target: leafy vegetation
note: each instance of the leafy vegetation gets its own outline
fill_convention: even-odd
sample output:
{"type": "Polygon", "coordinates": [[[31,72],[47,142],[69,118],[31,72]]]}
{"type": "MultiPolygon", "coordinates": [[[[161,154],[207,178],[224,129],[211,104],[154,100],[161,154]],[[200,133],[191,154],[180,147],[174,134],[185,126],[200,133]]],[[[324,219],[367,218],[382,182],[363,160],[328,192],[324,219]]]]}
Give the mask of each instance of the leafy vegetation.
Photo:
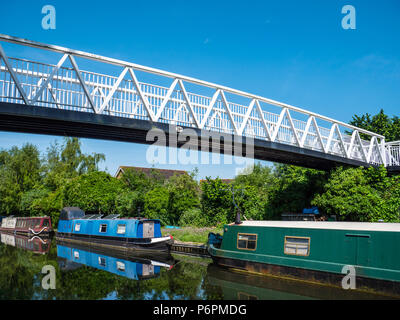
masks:
{"type": "MultiPolygon", "coordinates": [[[[374,132],[378,134],[384,135],[387,141],[395,141],[400,140],[400,118],[396,116],[391,118],[384,113],[383,109],[376,115],[372,116],[367,113],[360,116],[354,115],[350,123],[351,124],[357,127],[365,129],[369,131],[374,132]]],[[[368,140],[370,139],[370,136],[364,134],[360,134],[361,138],[368,140]]]]}
{"type": "Polygon", "coordinates": [[[198,228],[200,227],[186,226],[188,227],[183,227],[179,229],[172,229],[162,228],[162,235],[172,235],[174,239],[179,241],[186,242],[207,243],[208,239],[208,235],[210,232],[217,233],[222,233],[222,229],[218,228],[210,227],[206,227],[198,228]]]}

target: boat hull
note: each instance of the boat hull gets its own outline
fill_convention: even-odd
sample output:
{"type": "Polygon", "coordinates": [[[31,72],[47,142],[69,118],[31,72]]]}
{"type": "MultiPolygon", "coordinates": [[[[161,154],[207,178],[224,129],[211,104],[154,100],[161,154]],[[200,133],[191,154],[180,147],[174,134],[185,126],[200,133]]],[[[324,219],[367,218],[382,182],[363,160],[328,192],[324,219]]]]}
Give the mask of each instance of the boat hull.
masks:
{"type": "Polygon", "coordinates": [[[143,251],[148,252],[170,252],[170,249],[173,242],[173,239],[169,237],[153,238],[126,238],[107,236],[76,234],[56,232],[56,237],[57,241],[62,241],[76,244],[89,245],[94,247],[114,250],[126,252],[132,251],[133,252],[143,251]]]}
{"type": "MultiPolygon", "coordinates": [[[[276,276],[281,277],[285,277],[290,279],[306,281],[342,288],[342,282],[346,274],[341,274],[323,271],[273,264],[248,260],[245,260],[229,257],[229,252],[210,245],[209,248],[209,253],[215,265],[222,267],[245,271],[252,273],[276,276]]],[[[400,298],[400,282],[394,281],[362,277],[363,276],[356,276],[356,289],[398,297],[400,298]]]]}

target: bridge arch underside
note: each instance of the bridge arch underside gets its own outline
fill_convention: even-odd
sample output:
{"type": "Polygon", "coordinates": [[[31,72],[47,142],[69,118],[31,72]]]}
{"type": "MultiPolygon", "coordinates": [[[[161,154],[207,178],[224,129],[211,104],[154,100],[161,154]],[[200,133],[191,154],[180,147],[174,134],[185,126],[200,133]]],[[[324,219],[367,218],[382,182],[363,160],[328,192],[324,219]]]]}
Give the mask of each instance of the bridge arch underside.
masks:
{"type": "MultiPolygon", "coordinates": [[[[235,143],[231,142],[233,138],[231,134],[214,132],[193,128],[189,130],[193,135],[177,141],[176,127],[163,123],[153,123],[146,120],[130,119],[120,117],[90,113],[42,107],[29,106],[22,104],[0,102],[0,130],[15,132],[99,139],[146,144],[155,144],[154,140],[145,140],[149,130],[156,128],[163,131],[165,135],[164,145],[176,147],[190,146],[194,149],[205,151],[239,155],[261,160],[283,163],[321,170],[329,170],[338,166],[369,166],[363,162],[317,151],[265,140],[257,139],[236,138],[235,143]],[[201,141],[203,135],[209,139],[201,141]],[[246,153],[246,146],[251,152],[246,153]]],[[[400,166],[387,167],[390,174],[400,173],[400,166]]],[[[159,143],[164,138],[157,138],[159,143]]]]}

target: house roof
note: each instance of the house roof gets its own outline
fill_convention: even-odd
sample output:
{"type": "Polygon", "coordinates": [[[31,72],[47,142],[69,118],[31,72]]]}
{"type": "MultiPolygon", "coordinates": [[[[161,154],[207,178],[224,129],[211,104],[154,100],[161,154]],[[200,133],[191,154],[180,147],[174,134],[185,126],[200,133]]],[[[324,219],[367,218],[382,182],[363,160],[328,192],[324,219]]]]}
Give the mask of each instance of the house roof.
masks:
{"type": "Polygon", "coordinates": [[[134,170],[140,171],[146,174],[146,175],[150,175],[153,170],[161,174],[164,178],[168,179],[171,177],[175,174],[179,175],[188,174],[186,171],[182,170],[173,170],[167,169],[149,168],[139,167],[129,166],[120,166],[117,171],[114,177],[118,177],[121,173],[123,174],[125,170],[133,169],[134,170]]]}

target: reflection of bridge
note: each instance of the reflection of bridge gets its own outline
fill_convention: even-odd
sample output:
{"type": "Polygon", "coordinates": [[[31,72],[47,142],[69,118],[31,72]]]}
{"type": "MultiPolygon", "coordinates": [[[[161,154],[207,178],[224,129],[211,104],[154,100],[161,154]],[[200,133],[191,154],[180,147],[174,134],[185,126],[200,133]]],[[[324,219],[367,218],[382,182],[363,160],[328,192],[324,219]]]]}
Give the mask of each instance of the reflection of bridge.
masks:
{"type": "MultiPolygon", "coordinates": [[[[386,143],[384,136],[373,133],[324,116],[273,100],[204,81],[127,62],[52,45],[48,45],[0,34],[0,40],[23,46],[23,50],[15,51],[26,55],[18,58],[8,57],[0,44],[0,130],[75,136],[147,143],[146,134],[153,126],[167,131],[170,125],[193,129],[197,134],[239,138],[240,145],[249,144],[254,145],[254,158],[294,164],[315,168],[326,169],[342,164],[368,166],[383,165],[394,171],[400,171],[400,142],[386,143]],[[25,56],[41,58],[44,62],[25,60],[25,56]],[[77,61],[86,69],[91,69],[97,72],[82,71],[79,67],[77,61]],[[138,75],[146,82],[138,81],[138,75]]],[[[218,152],[223,148],[218,142],[218,152]]]]}

